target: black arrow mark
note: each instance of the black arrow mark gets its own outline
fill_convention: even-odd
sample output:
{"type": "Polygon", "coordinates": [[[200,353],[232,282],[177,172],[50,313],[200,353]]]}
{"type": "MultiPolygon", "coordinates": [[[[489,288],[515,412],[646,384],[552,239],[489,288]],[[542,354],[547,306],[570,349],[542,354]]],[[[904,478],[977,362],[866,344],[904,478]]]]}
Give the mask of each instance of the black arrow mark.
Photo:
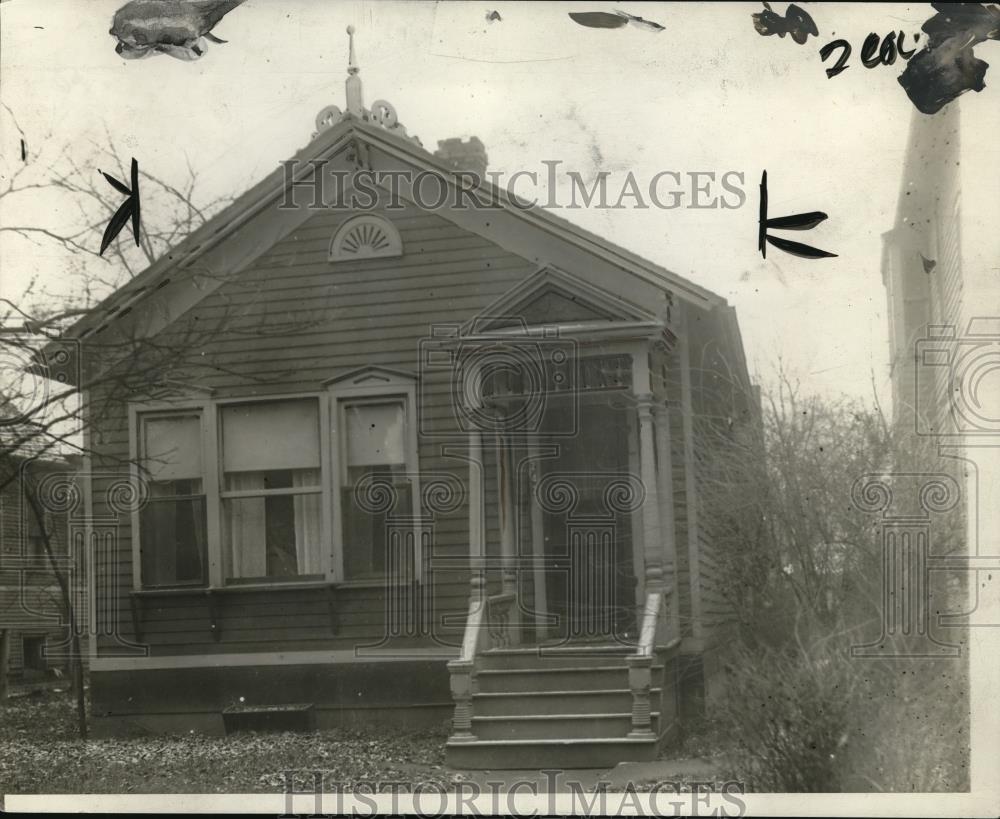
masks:
{"type": "Polygon", "coordinates": [[[140,206],[138,167],[137,160],[133,157],[131,161],[131,190],[115,178],[106,173],[101,171],[106,180],[118,191],[128,197],[114,214],[109,222],[103,235],[99,256],[103,254],[112,241],[116,238],[131,217],[133,236],[137,247],[139,246],[140,206]]]}
{"type": "Polygon", "coordinates": [[[815,211],[768,219],[767,215],[768,207],[767,174],[765,169],[761,177],[758,242],[758,248],[764,258],[766,258],[766,247],[768,243],[792,255],[813,259],[838,256],[837,255],[805,244],[775,237],[766,233],[769,228],[789,230],[810,230],[828,218],[827,213],[815,211]]]}

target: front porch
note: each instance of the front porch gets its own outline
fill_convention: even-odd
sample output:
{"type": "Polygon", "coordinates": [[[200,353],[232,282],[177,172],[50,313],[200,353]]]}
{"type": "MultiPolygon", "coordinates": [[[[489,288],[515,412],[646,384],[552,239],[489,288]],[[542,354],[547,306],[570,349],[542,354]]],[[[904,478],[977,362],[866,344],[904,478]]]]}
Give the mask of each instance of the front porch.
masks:
{"type": "Polygon", "coordinates": [[[676,338],[663,319],[650,315],[595,316],[589,304],[584,322],[571,314],[555,325],[529,325],[524,320],[479,322],[474,331],[455,340],[455,369],[467,402],[461,409],[469,419],[467,448],[453,454],[469,461],[470,590],[461,656],[448,663],[456,712],[448,745],[449,764],[465,768],[590,767],[651,758],[676,727],[678,654],[681,641],[674,503],[674,474],[666,370],[676,338]]]}

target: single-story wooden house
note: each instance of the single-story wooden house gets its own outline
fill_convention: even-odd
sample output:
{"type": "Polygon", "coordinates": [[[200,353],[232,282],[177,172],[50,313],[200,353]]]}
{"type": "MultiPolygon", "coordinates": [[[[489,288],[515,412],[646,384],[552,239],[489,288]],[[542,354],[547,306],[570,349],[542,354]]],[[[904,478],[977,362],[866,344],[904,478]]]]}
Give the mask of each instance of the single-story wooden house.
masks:
{"type": "Polygon", "coordinates": [[[696,428],[699,418],[733,429],[749,420],[751,391],[735,313],[718,295],[485,182],[472,186],[491,206],[453,205],[452,196],[487,165],[480,141],[446,140],[433,154],[407,133],[384,100],[366,109],[352,47],[345,110],[330,106],[317,116],[317,131],[306,147],[80,321],[66,334],[82,351],[82,380],[89,385],[92,514],[116,521],[115,554],[98,568],[113,599],[98,604],[97,643],[91,662],[94,730],[231,730],[268,716],[321,726],[376,723],[449,726],[449,758],[457,766],[490,768],[597,764],[650,757],[676,724],[680,692],[699,687],[728,616],[698,503],[696,428]],[[420,180],[440,180],[450,202],[432,207],[413,192],[420,180]],[[108,508],[119,475],[134,481],[133,497],[108,508]],[[316,187],[344,181],[348,207],[316,187]]]}

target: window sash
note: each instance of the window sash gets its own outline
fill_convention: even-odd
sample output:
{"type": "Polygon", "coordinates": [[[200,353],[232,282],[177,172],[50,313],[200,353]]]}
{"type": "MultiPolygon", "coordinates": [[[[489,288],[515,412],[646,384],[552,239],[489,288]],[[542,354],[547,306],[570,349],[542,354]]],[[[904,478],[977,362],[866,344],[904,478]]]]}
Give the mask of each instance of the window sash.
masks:
{"type": "Polygon", "coordinates": [[[411,424],[416,421],[411,416],[413,411],[409,394],[394,392],[383,395],[379,394],[335,398],[335,415],[339,429],[335,468],[338,473],[341,487],[354,485],[350,478],[351,469],[364,469],[368,471],[396,467],[401,467],[405,470],[412,469],[409,442],[411,424]],[[362,409],[367,406],[383,406],[388,404],[401,406],[402,428],[399,433],[402,461],[386,460],[370,464],[360,463],[352,463],[350,458],[351,446],[349,435],[348,411],[355,408],[362,409]]]}
{"type": "Polygon", "coordinates": [[[152,497],[138,513],[140,546],[140,573],[143,588],[203,586],[208,582],[209,547],[208,506],[207,496],[203,493],[199,495],[182,495],[152,497]],[[172,551],[153,556],[148,550],[159,545],[156,535],[149,537],[147,526],[155,523],[160,516],[165,514],[172,515],[175,538],[172,544],[172,551]],[[191,531],[186,535],[182,532],[177,536],[179,507],[183,505],[188,507],[184,512],[185,520],[190,515],[191,531]],[[177,576],[184,561],[193,561],[197,568],[198,576],[182,578],[177,576]],[[174,577],[160,578],[158,573],[172,564],[174,577]]]}
{"type": "Polygon", "coordinates": [[[225,552],[224,579],[226,583],[253,579],[268,582],[286,582],[315,577],[322,568],[324,545],[322,495],[316,492],[294,494],[284,493],[276,497],[262,495],[225,499],[222,505],[223,545],[225,552]],[[272,571],[272,566],[277,567],[294,560],[294,571],[272,571]],[[293,505],[276,508],[272,502],[291,497],[293,505]],[[295,499],[317,497],[319,504],[299,504],[295,499]],[[277,530],[271,528],[282,523],[289,524],[277,530]]]}
{"type": "Polygon", "coordinates": [[[204,417],[207,410],[202,406],[140,410],[135,417],[136,445],[134,456],[142,471],[136,472],[151,482],[150,495],[143,507],[135,511],[132,518],[134,530],[133,576],[140,588],[166,588],[203,587],[210,582],[211,545],[209,471],[206,459],[204,417]],[[188,437],[179,439],[176,447],[171,446],[170,436],[164,434],[164,424],[174,420],[178,421],[179,435],[188,437]],[[160,426],[153,439],[163,452],[159,454],[146,452],[153,423],[160,426]],[[183,459],[181,464],[169,462],[174,453],[183,459]],[[176,492],[178,485],[184,485],[185,492],[176,492]]]}
{"type": "MultiPolygon", "coordinates": [[[[152,481],[163,482],[192,479],[203,479],[205,470],[202,435],[202,412],[198,409],[166,412],[150,412],[140,415],[138,421],[138,456],[147,474],[152,481]],[[192,420],[195,426],[195,441],[182,439],[175,445],[166,443],[162,430],[155,434],[156,427],[172,421],[179,426],[188,426],[192,420]],[[151,440],[167,447],[159,452],[150,453],[151,440]],[[177,455],[183,460],[180,464],[171,462],[177,455]]],[[[189,428],[182,431],[185,435],[193,432],[189,428]]]]}
{"type": "Polygon", "coordinates": [[[322,465],[320,436],[321,414],[318,398],[288,397],[283,396],[243,403],[227,403],[219,407],[219,450],[217,457],[221,475],[255,472],[308,470],[320,470],[322,465]]]}

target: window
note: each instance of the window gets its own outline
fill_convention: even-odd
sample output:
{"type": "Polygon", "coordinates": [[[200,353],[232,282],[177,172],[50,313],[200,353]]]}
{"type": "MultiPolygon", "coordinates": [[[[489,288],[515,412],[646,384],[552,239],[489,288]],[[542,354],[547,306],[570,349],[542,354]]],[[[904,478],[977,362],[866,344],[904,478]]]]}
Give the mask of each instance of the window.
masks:
{"type": "Polygon", "coordinates": [[[197,585],[206,583],[206,543],[207,537],[206,504],[201,447],[201,415],[198,410],[183,413],[145,414],[139,417],[140,443],[139,455],[148,480],[149,499],[139,512],[141,578],[144,586],[197,585]]]}
{"type": "Polygon", "coordinates": [[[133,410],[134,454],[149,487],[149,501],[134,515],[134,588],[270,584],[322,580],[378,582],[397,577],[404,583],[420,575],[420,532],[415,517],[419,492],[415,412],[415,379],[408,373],[368,366],[327,382],[325,392],[256,399],[236,398],[217,401],[193,398],[172,408],[144,405],[133,410]]]}
{"type": "Polygon", "coordinates": [[[388,554],[394,539],[388,535],[395,518],[397,527],[411,515],[411,485],[407,475],[407,406],[405,396],[384,399],[346,400],[340,403],[341,427],[343,434],[341,453],[341,495],[342,535],[345,579],[351,580],[383,578],[387,569],[398,571],[398,560],[412,560],[412,556],[388,554]],[[372,487],[368,493],[362,481],[372,487]]]}
{"type": "Polygon", "coordinates": [[[223,549],[225,577],[229,580],[298,578],[323,575],[321,499],[322,495],[319,405],[316,399],[259,402],[224,406],[220,409],[222,438],[222,461],[223,549]]]}

